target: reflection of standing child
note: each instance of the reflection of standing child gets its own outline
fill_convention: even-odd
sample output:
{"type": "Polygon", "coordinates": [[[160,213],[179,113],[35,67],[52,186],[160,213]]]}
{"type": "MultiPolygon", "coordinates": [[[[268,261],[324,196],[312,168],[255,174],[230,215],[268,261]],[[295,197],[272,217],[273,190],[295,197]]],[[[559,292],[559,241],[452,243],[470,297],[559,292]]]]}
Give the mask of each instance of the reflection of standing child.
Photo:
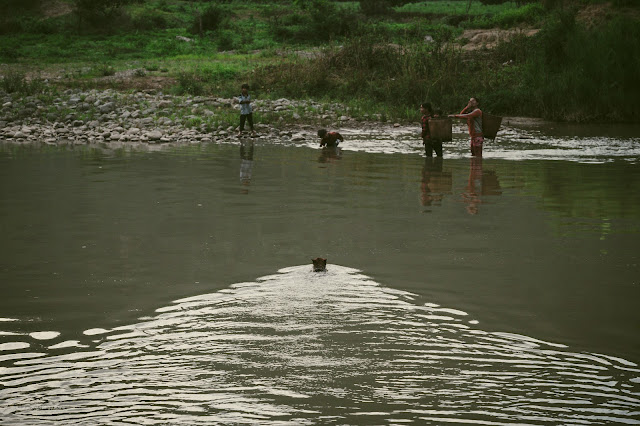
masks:
{"type": "Polygon", "coordinates": [[[471,158],[470,170],[466,192],[462,193],[463,200],[467,205],[466,209],[469,214],[474,215],[478,214],[478,205],[482,202],[479,196],[477,188],[481,184],[483,171],[482,166],[482,158],[480,157],[471,158]]]}
{"type": "Polygon", "coordinates": [[[320,129],[317,133],[321,139],[320,143],[320,147],[336,147],[341,141],[342,143],[344,139],[340,133],[336,132],[328,132],[324,129],[320,129]]]}
{"type": "Polygon", "coordinates": [[[238,98],[238,102],[240,105],[240,126],[238,134],[239,137],[244,130],[245,121],[248,121],[251,132],[253,137],[255,135],[252,112],[251,97],[248,92],[249,90],[249,85],[244,83],[241,87],[241,94],[238,98]]]}
{"type": "Polygon", "coordinates": [[[435,202],[440,206],[445,194],[451,194],[453,180],[451,171],[443,171],[443,158],[439,157],[435,158],[431,157],[426,157],[422,173],[421,194],[421,202],[423,206],[430,206],[435,202]]]}
{"type": "Polygon", "coordinates": [[[438,115],[432,117],[433,111],[430,103],[426,102],[421,104],[420,109],[422,116],[421,118],[422,130],[421,134],[425,151],[425,155],[432,158],[434,150],[438,158],[443,156],[442,149],[442,142],[440,139],[432,138],[430,133],[429,124],[429,119],[439,117],[438,115]]]}
{"type": "Polygon", "coordinates": [[[246,141],[246,140],[240,143],[240,155],[241,159],[240,172],[240,180],[243,185],[249,185],[252,175],[253,160],[254,150],[254,144],[252,140],[246,141]]]}

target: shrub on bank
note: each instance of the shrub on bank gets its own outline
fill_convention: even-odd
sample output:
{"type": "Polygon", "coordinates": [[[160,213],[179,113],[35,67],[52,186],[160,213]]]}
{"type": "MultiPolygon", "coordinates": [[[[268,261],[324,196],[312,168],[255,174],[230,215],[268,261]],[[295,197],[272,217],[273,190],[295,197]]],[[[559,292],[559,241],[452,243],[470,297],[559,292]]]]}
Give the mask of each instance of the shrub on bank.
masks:
{"type": "Polygon", "coordinates": [[[276,39],[282,41],[309,42],[314,43],[325,42],[332,39],[348,37],[356,33],[359,21],[356,13],[352,9],[338,7],[335,3],[324,0],[310,0],[312,1],[300,3],[302,8],[283,16],[278,16],[270,21],[270,31],[276,39]]]}
{"type": "Polygon", "coordinates": [[[532,38],[520,37],[501,44],[496,51],[496,61],[513,60],[513,65],[498,67],[492,78],[501,82],[496,90],[488,91],[484,96],[486,101],[498,106],[507,113],[540,116],[551,119],[577,121],[593,120],[637,122],[640,106],[636,100],[640,95],[640,89],[636,82],[640,64],[640,58],[630,52],[640,51],[640,23],[624,16],[590,29],[575,22],[573,13],[565,10],[556,12],[537,36],[532,38]]]}
{"type": "Polygon", "coordinates": [[[619,18],[590,30],[576,22],[571,11],[559,10],[538,35],[532,38],[521,36],[502,43],[490,55],[484,52],[467,53],[439,44],[408,43],[401,46],[382,43],[377,39],[362,37],[353,39],[342,48],[327,49],[318,57],[259,68],[252,76],[260,87],[269,88],[275,96],[329,98],[347,102],[366,99],[389,111],[393,116],[402,117],[409,106],[414,106],[427,99],[447,112],[458,111],[470,95],[480,96],[488,111],[505,115],[529,115],[561,120],[581,121],[585,120],[636,121],[640,110],[640,88],[636,83],[640,62],[640,57],[631,53],[640,51],[640,23],[629,18],[619,18]]]}
{"type": "Polygon", "coordinates": [[[461,97],[468,96],[472,73],[484,73],[483,63],[467,64],[461,52],[441,45],[428,45],[417,43],[400,46],[379,43],[375,40],[366,37],[352,40],[341,48],[329,49],[313,59],[262,67],[253,74],[254,84],[267,88],[283,96],[296,97],[326,97],[347,102],[356,99],[367,99],[378,104],[383,104],[397,115],[402,115],[408,106],[414,106],[427,99],[434,99],[434,103],[444,108],[457,108],[461,97]]]}
{"type": "Polygon", "coordinates": [[[189,31],[193,34],[198,34],[202,36],[205,32],[216,31],[220,28],[226,19],[227,11],[219,5],[215,4],[212,4],[202,11],[197,11],[193,19],[191,27],[189,31]]]}
{"type": "Polygon", "coordinates": [[[204,93],[204,86],[200,80],[197,76],[191,73],[185,72],[180,72],[177,77],[178,85],[176,89],[177,94],[183,95],[184,94],[188,94],[197,96],[204,93]]]}
{"type": "Polygon", "coordinates": [[[537,26],[542,23],[546,15],[544,8],[540,3],[531,3],[516,9],[507,9],[495,15],[476,18],[469,26],[476,28],[491,28],[495,27],[506,28],[515,27],[519,25],[537,26]]]}
{"type": "Polygon", "coordinates": [[[137,12],[132,15],[132,25],[134,29],[145,31],[163,29],[168,29],[170,20],[166,13],[156,10],[143,9],[137,12]]]}
{"type": "Polygon", "coordinates": [[[15,71],[8,71],[0,80],[0,88],[8,93],[14,93],[22,95],[33,95],[47,90],[47,87],[41,79],[37,78],[27,79],[25,74],[23,72],[15,71]]]}
{"type": "MultiPolygon", "coordinates": [[[[492,111],[504,114],[544,115],[549,118],[581,120],[593,119],[636,120],[638,89],[635,82],[640,66],[638,57],[640,34],[636,18],[621,18],[593,29],[582,27],[571,9],[560,9],[551,13],[538,1],[516,9],[513,3],[484,7],[478,12],[479,3],[475,1],[469,14],[456,13],[446,16],[447,7],[459,7],[464,1],[450,6],[438,1],[407,4],[392,15],[369,19],[360,12],[356,2],[300,1],[296,4],[273,2],[268,4],[237,1],[210,7],[226,11],[203,35],[189,42],[177,40],[193,22],[195,7],[206,7],[207,3],[179,3],[148,0],[144,3],[113,10],[131,17],[114,35],[97,34],[77,36],[77,20],[39,21],[32,17],[11,17],[21,33],[4,36],[0,41],[0,61],[34,63],[82,61],[115,64],[104,69],[96,68],[93,76],[114,74],[117,60],[163,60],[180,63],[185,56],[199,62],[199,69],[180,75],[177,91],[184,93],[211,93],[231,87],[236,91],[240,80],[258,83],[274,96],[327,98],[373,105],[393,116],[404,116],[424,99],[431,99],[443,109],[456,112],[471,94],[478,95],[492,111]],[[444,46],[461,33],[463,27],[527,24],[539,23],[542,15],[546,23],[537,37],[520,36],[501,44],[496,50],[465,53],[444,46]],[[257,71],[240,78],[238,70],[204,72],[201,64],[209,62],[218,50],[245,52],[258,48],[265,49],[264,53],[250,57],[225,55],[223,60],[241,64],[244,71],[259,64],[257,71]],[[329,39],[343,44],[343,48],[329,48],[319,57],[309,60],[285,58],[274,54],[293,43],[297,51],[324,44],[329,39]],[[67,31],[41,37],[49,26],[64,25],[67,31]],[[429,46],[422,42],[425,35],[431,35],[436,41],[429,46]],[[261,14],[256,20],[251,14],[259,9],[261,14]]],[[[87,20],[85,31],[92,29],[87,20]]],[[[84,80],[86,74],[75,76],[84,80]]]]}

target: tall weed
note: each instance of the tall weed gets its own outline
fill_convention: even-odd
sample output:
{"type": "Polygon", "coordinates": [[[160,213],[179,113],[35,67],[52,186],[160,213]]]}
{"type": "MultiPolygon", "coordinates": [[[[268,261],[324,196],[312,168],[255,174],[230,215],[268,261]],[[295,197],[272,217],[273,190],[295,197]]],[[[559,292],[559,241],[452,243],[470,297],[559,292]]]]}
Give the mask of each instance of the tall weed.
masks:
{"type": "Polygon", "coordinates": [[[39,78],[27,79],[25,73],[18,71],[12,70],[7,72],[0,81],[0,86],[6,93],[15,93],[23,95],[32,95],[41,93],[47,89],[43,81],[39,78]]]}
{"type": "Polygon", "coordinates": [[[271,32],[276,39],[282,41],[287,41],[321,43],[332,39],[345,37],[356,33],[358,21],[355,11],[349,8],[338,7],[335,3],[324,0],[311,0],[307,2],[301,2],[302,8],[285,15],[277,15],[270,22],[271,32]]]}
{"type": "Polygon", "coordinates": [[[177,78],[178,82],[178,86],[176,88],[176,92],[179,94],[187,94],[197,96],[204,94],[204,86],[202,82],[198,77],[192,73],[184,72],[180,72],[177,78]]]}
{"type": "Polygon", "coordinates": [[[347,102],[357,99],[366,99],[383,106],[397,116],[404,116],[407,106],[413,107],[428,99],[444,110],[457,110],[463,98],[468,98],[471,88],[476,82],[470,74],[483,75],[485,66],[480,62],[466,63],[462,54],[455,49],[418,43],[402,46],[382,44],[366,38],[359,38],[351,41],[342,48],[328,49],[316,58],[262,68],[255,72],[256,84],[269,90],[289,96],[304,97],[329,97],[347,102]]]}
{"type": "Polygon", "coordinates": [[[640,23],[629,18],[619,18],[592,29],[588,29],[575,23],[572,16],[568,16],[566,11],[559,12],[528,45],[527,54],[519,59],[518,78],[510,81],[511,92],[514,98],[510,102],[516,109],[535,115],[542,115],[548,118],[575,121],[594,120],[637,121],[640,107],[636,100],[640,95],[640,89],[637,84],[637,77],[640,70],[640,58],[630,52],[640,51],[640,23]],[[518,105],[516,95],[527,101],[518,105]]]}

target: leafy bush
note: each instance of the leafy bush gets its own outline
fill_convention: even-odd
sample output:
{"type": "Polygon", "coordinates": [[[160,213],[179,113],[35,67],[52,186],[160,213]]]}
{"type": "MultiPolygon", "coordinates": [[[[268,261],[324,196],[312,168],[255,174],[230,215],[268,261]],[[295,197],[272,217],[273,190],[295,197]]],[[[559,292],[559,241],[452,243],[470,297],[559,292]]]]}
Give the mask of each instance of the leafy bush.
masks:
{"type": "Polygon", "coordinates": [[[192,73],[184,72],[180,72],[177,79],[178,81],[177,92],[180,94],[188,94],[196,96],[204,94],[204,86],[198,77],[192,73]]]}
{"type": "Polygon", "coordinates": [[[21,20],[16,18],[10,18],[8,17],[0,21],[0,35],[7,34],[13,34],[22,32],[23,28],[21,20]]]}
{"type": "Polygon", "coordinates": [[[198,34],[202,35],[208,31],[215,31],[219,29],[225,20],[226,11],[220,6],[216,4],[211,4],[202,12],[200,12],[194,17],[190,31],[193,34],[198,34]]]}
{"type": "Polygon", "coordinates": [[[129,15],[124,12],[121,8],[128,4],[141,2],[144,0],[74,0],[75,6],[75,13],[78,19],[80,29],[95,31],[108,31],[112,32],[114,28],[128,26],[131,20],[129,15]]]}
{"type": "Polygon", "coordinates": [[[390,13],[392,10],[392,6],[390,0],[360,0],[359,4],[361,12],[368,16],[383,15],[390,13]]]}
{"type": "Polygon", "coordinates": [[[0,47],[0,61],[7,62],[16,62],[20,56],[19,51],[17,48],[10,46],[12,47],[8,47],[2,46],[4,47],[0,47]]]}
{"type": "Polygon", "coordinates": [[[140,12],[133,15],[132,18],[132,24],[135,29],[140,30],[149,30],[164,29],[168,27],[168,20],[164,13],[160,11],[154,10],[145,9],[140,12]]]}
{"type": "Polygon", "coordinates": [[[99,76],[111,76],[115,75],[116,71],[114,67],[109,64],[105,63],[100,63],[102,64],[99,64],[95,67],[96,71],[99,76]]]}
{"type": "Polygon", "coordinates": [[[6,73],[1,81],[1,87],[8,93],[21,92],[26,85],[25,74],[14,71],[6,73]]]}
{"type": "Polygon", "coordinates": [[[44,82],[40,79],[35,79],[28,80],[23,72],[16,71],[8,71],[0,81],[0,87],[8,93],[19,93],[25,95],[31,95],[43,92],[45,88],[44,82]]]}
{"type": "Polygon", "coordinates": [[[233,33],[230,31],[220,31],[217,35],[216,39],[218,51],[228,51],[233,50],[235,45],[234,40],[233,33]]]}
{"type": "Polygon", "coordinates": [[[518,24],[525,24],[534,25],[540,23],[546,15],[544,8],[540,3],[532,3],[516,9],[509,9],[500,13],[493,18],[494,25],[501,27],[510,27],[515,26],[518,24]]]}
{"type": "Polygon", "coordinates": [[[37,10],[40,5],[40,0],[2,0],[0,3],[0,13],[4,15],[12,13],[21,12],[32,11],[37,10]]]}
{"type": "Polygon", "coordinates": [[[640,89],[637,84],[637,71],[640,67],[640,57],[628,53],[640,50],[640,23],[629,18],[619,18],[590,30],[575,23],[572,13],[557,9],[538,35],[531,40],[516,39],[499,46],[498,53],[511,56],[516,59],[512,75],[508,75],[508,68],[496,74],[495,78],[509,78],[501,85],[511,90],[485,94],[486,100],[499,101],[513,114],[518,113],[542,116],[552,119],[578,121],[603,119],[618,121],[635,121],[640,113],[640,105],[635,101],[640,95],[640,89]],[[528,100],[524,103],[520,102],[523,98],[528,100]]]}
{"type": "Polygon", "coordinates": [[[553,70],[559,70],[565,63],[568,57],[568,41],[571,35],[576,30],[575,14],[571,12],[563,10],[557,10],[551,17],[539,33],[542,49],[542,54],[546,68],[553,70]]]}
{"type": "Polygon", "coordinates": [[[449,108],[463,96],[468,97],[469,90],[464,86],[476,80],[470,77],[473,72],[476,78],[482,78],[482,70],[465,63],[460,52],[422,43],[406,44],[402,46],[382,44],[371,38],[362,37],[349,40],[342,49],[329,50],[310,60],[265,67],[256,71],[254,75],[254,84],[274,91],[284,96],[305,97],[328,97],[345,101],[356,99],[366,99],[399,112],[406,111],[407,105],[417,105],[426,99],[434,99],[441,108],[449,108]]]}
{"type": "Polygon", "coordinates": [[[336,38],[349,36],[355,34],[358,21],[356,13],[350,9],[338,7],[335,3],[325,0],[311,0],[302,4],[302,9],[279,19],[271,20],[271,31],[276,39],[291,41],[322,42],[336,38]]]}

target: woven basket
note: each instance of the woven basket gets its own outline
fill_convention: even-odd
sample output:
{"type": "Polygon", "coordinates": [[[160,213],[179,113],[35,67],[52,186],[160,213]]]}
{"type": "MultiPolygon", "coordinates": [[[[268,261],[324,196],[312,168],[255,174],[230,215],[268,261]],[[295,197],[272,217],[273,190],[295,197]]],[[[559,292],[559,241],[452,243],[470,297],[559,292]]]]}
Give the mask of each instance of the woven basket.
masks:
{"type": "Polygon", "coordinates": [[[495,139],[499,130],[502,121],[502,117],[486,113],[482,113],[482,122],[483,134],[484,138],[495,139]]]}
{"type": "Polygon", "coordinates": [[[432,139],[438,139],[444,142],[452,141],[452,120],[449,118],[431,118],[428,122],[430,133],[432,139]]]}

